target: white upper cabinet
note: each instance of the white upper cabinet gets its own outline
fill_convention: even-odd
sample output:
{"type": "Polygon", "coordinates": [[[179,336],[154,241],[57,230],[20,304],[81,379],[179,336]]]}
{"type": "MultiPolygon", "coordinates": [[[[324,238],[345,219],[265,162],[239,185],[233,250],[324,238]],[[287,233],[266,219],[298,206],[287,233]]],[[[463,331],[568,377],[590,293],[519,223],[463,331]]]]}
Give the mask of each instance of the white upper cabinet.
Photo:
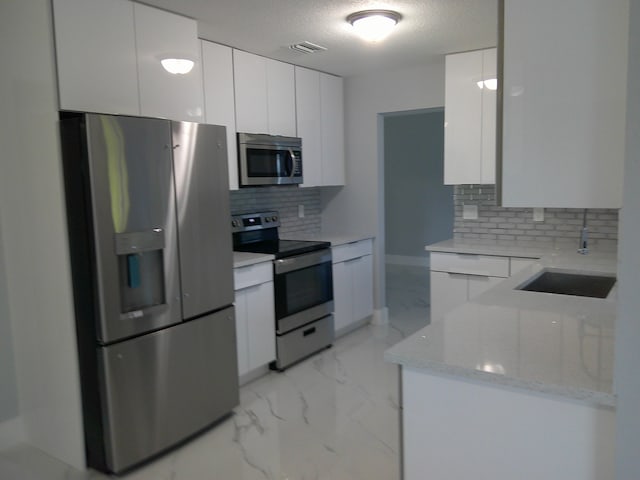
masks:
{"type": "Polygon", "coordinates": [[[496,102],[497,71],[496,66],[496,48],[477,51],[446,55],[445,94],[445,151],[444,184],[495,184],[496,102]]]}
{"type": "Polygon", "coordinates": [[[345,156],[344,133],[344,103],[343,78],[320,73],[321,120],[322,132],[322,185],[345,185],[345,156]]]}
{"type": "Polygon", "coordinates": [[[304,182],[301,187],[337,185],[345,185],[344,120],[344,105],[343,82],[342,78],[322,73],[302,67],[295,67],[296,104],[297,122],[297,135],[302,138],[303,160],[303,172],[304,182]]]}
{"type": "Polygon", "coordinates": [[[237,132],[269,134],[267,99],[266,58],[238,50],[233,50],[233,60],[235,95],[236,122],[237,132]]]}
{"type": "Polygon", "coordinates": [[[552,0],[510,0],[504,4],[504,41],[502,193],[502,206],[513,207],[615,208],[622,206],[622,185],[624,156],[627,53],[629,0],[568,0],[560,2],[552,0]]]}
{"type": "Polygon", "coordinates": [[[239,188],[238,177],[236,131],[236,123],[234,101],[233,66],[232,48],[206,41],[201,41],[202,51],[203,75],[205,110],[205,123],[226,126],[229,179],[229,184],[231,191],[239,188]]]}
{"type": "Polygon", "coordinates": [[[140,113],[144,116],[167,118],[177,120],[200,122],[204,121],[204,109],[200,46],[197,36],[197,24],[194,20],[140,4],[134,3],[135,34],[138,65],[140,100],[140,113]],[[184,58],[195,62],[192,70],[185,74],[171,74],[162,67],[161,60],[166,58],[184,58]]]}
{"type": "Polygon", "coordinates": [[[136,61],[133,4],[126,0],[53,0],[60,109],[116,114],[139,115],[138,97],[138,81],[136,61]]]}
{"type": "Polygon", "coordinates": [[[322,144],[321,123],[320,72],[300,67],[295,67],[295,71],[297,126],[297,135],[302,138],[303,178],[304,182],[301,186],[308,187],[322,185],[322,144]]]}
{"type": "Polygon", "coordinates": [[[267,97],[268,121],[269,133],[275,135],[280,135],[292,137],[296,136],[295,86],[294,71],[293,65],[288,64],[270,59],[266,59],[267,97]]]}
{"type": "Polygon", "coordinates": [[[236,123],[237,131],[241,132],[289,136],[295,136],[295,99],[294,66],[238,50],[233,50],[235,93],[236,123]]]}

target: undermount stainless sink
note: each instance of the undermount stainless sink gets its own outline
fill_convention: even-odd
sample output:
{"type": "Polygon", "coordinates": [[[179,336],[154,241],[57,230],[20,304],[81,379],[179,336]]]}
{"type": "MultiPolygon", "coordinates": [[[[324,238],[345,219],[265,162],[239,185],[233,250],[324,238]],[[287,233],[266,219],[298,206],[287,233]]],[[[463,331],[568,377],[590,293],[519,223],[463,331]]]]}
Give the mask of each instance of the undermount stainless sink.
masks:
{"type": "Polygon", "coordinates": [[[566,295],[579,296],[597,298],[606,298],[616,282],[616,277],[614,276],[572,273],[550,270],[544,270],[515,289],[521,290],[566,295]]]}

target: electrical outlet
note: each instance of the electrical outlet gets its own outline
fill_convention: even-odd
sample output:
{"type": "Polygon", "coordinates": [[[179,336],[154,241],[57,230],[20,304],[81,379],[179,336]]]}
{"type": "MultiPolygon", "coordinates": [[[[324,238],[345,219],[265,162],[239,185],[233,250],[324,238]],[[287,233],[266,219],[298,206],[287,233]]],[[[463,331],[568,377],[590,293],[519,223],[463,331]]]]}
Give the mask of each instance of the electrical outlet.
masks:
{"type": "Polygon", "coordinates": [[[478,205],[473,204],[471,205],[466,204],[464,205],[463,206],[463,219],[470,220],[477,220],[478,218],[478,205]]]}
{"type": "Polygon", "coordinates": [[[299,204],[298,207],[298,217],[300,218],[304,218],[305,216],[304,210],[304,206],[303,204],[299,204]]]}
{"type": "Polygon", "coordinates": [[[533,208],[533,221],[537,222],[541,222],[544,221],[544,208],[533,208]]]}

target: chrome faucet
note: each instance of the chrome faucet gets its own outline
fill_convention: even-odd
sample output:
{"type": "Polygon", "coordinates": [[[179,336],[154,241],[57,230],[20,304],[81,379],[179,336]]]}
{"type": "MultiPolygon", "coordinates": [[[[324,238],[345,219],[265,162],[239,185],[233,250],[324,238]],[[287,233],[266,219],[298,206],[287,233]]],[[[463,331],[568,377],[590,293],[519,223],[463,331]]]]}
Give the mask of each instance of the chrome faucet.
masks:
{"type": "Polygon", "coordinates": [[[581,231],[579,247],[577,251],[580,254],[586,255],[589,252],[588,247],[588,239],[587,216],[587,210],[585,207],[583,215],[583,225],[581,231]]]}

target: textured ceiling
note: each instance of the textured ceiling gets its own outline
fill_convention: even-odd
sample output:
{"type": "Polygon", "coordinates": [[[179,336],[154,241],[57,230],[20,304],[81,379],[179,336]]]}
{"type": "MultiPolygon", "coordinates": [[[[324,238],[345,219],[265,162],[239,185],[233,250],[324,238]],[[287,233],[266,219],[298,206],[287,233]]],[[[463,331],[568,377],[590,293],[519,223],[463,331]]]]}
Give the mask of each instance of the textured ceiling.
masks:
{"type": "Polygon", "coordinates": [[[198,20],[199,37],[276,59],[344,76],[348,76],[430,63],[447,53],[495,46],[497,35],[497,0],[394,0],[384,1],[362,0],[144,0],[145,3],[187,16],[198,20]],[[381,44],[369,44],[354,36],[345,20],[348,14],[365,9],[390,9],[400,12],[404,16],[393,33],[381,44]],[[327,47],[327,52],[304,54],[290,50],[288,46],[305,40],[327,47]]]}

